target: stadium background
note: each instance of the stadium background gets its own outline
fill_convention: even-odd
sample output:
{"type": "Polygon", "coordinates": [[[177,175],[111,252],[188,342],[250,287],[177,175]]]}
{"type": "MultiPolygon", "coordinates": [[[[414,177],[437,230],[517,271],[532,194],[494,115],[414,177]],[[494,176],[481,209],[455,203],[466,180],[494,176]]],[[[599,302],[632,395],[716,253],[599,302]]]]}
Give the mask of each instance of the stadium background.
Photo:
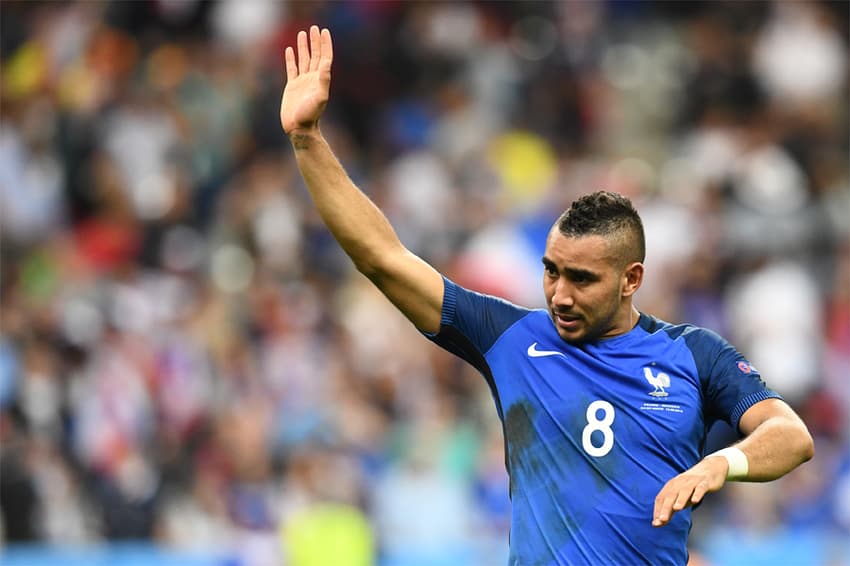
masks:
{"type": "MultiPolygon", "coordinates": [[[[356,183],[385,210],[407,245],[460,283],[532,306],[541,302],[539,259],[545,231],[575,195],[601,187],[632,196],[647,223],[649,278],[636,299],[640,308],[671,321],[690,321],[717,330],[734,342],[803,416],[816,438],[816,459],[774,484],[731,484],[696,511],[690,546],[701,565],[850,565],[850,239],[848,175],[848,2],[266,2],[262,1],[4,2],[0,6],[2,80],[0,114],[0,220],[2,224],[2,296],[0,300],[0,498],[4,565],[192,564],[258,566],[292,564],[481,565],[504,564],[509,510],[500,430],[488,389],[472,369],[426,342],[353,270],[312,210],[278,121],[283,47],[312,22],[332,29],[336,48],[331,99],[322,127],[356,183]]],[[[716,429],[711,443],[728,441],[729,430],[716,429]]]]}

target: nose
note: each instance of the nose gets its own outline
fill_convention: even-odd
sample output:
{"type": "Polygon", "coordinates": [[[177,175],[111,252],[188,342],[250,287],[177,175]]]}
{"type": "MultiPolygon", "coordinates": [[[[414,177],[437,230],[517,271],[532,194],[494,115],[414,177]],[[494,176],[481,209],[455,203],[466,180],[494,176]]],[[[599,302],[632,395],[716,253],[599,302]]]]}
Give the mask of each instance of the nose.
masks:
{"type": "Polygon", "coordinates": [[[551,300],[552,307],[556,309],[569,309],[574,305],[573,288],[562,276],[554,285],[554,291],[551,300]]]}

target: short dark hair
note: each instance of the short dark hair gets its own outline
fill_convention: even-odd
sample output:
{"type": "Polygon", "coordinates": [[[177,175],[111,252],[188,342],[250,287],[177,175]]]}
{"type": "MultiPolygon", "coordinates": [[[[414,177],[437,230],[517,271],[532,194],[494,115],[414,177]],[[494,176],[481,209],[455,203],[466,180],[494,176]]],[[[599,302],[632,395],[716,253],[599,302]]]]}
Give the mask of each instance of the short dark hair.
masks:
{"type": "Polygon", "coordinates": [[[629,199],[623,195],[607,191],[598,191],[583,196],[574,201],[557,221],[558,230],[564,235],[570,237],[579,237],[591,235],[616,236],[620,239],[621,250],[619,254],[622,263],[643,262],[645,258],[645,239],[643,226],[640,216],[629,199]]]}

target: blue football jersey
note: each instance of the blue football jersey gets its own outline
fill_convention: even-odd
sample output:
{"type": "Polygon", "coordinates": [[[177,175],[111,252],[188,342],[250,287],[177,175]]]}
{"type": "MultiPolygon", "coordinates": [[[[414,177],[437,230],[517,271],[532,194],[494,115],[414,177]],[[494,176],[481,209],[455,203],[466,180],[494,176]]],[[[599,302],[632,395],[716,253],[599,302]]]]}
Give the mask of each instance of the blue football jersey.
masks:
{"type": "Polygon", "coordinates": [[[528,310],[498,298],[469,291],[446,279],[440,332],[428,338],[476,366],[490,386],[503,427],[512,506],[509,564],[522,566],[560,564],[579,565],[686,564],[687,538],[691,523],[691,508],[675,513],[669,524],[658,529],[651,526],[655,496],[666,482],[702,459],[707,429],[720,418],[736,429],[741,415],[754,403],[779,396],[766,388],[757,371],[728,342],[712,331],[688,325],[672,325],[642,313],[636,327],[623,335],[573,346],[559,337],[547,310],[528,310]]]}

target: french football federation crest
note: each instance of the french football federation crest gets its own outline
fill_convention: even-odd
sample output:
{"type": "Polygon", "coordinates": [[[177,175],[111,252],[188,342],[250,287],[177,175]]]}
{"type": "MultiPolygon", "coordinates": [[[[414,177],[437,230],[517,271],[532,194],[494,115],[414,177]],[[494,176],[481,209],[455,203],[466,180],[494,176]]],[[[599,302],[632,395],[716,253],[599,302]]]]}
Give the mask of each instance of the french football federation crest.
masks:
{"type": "Polygon", "coordinates": [[[667,397],[668,393],[664,389],[670,387],[670,379],[669,375],[663,372],[658,372],[658,374],[654,375],[649,367],[644,367],[644,375],[649,384],[653,386],[655,389],[648,394],[654,397],[667,397]]]}

